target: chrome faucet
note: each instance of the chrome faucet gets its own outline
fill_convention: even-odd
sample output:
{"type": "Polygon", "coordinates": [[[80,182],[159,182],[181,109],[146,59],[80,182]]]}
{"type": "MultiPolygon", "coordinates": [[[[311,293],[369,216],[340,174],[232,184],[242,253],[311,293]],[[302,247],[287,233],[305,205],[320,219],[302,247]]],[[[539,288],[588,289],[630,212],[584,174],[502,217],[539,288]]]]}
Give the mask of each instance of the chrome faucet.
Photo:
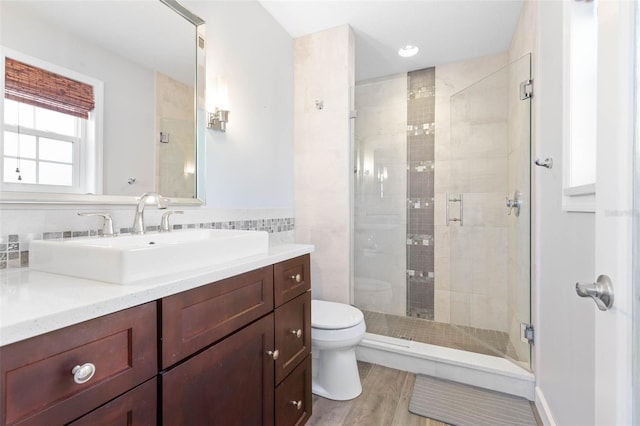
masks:
{"type": "Polygon", "coordinates": [[[109,213],[97,212],[78,212],[78,216],[98,216],[103,218],[102,233],[102,237],[113,237],[117,235],[114,230],[113,221],[111,216],[109,213]]]}
{"type": "Polygon", "coordinates": [[[148,192],[142,194],[138,202],[135,213],[133,226],[132,231],[133,234],[145,234],[144,215],[144,209],[146,204],[147,198],[154,198],[158,209],[166,209],[168,206],[169,200],[158,193],[154,192],[148,192]]]}

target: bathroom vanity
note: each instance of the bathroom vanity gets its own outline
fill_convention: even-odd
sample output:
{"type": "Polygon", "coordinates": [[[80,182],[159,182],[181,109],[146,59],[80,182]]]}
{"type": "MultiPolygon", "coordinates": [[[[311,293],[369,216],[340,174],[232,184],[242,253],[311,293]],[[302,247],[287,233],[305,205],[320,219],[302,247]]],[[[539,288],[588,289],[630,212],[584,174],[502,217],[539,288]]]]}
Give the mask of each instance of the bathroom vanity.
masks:
{"type": "Polygon", "coordinates": [[[210,424],[303,425],[311,415],[311,337],[310,246],[284,245],[271,247],[268,254],[241,259],[194,273],[126,285],[118,285],[27,270],[7,272],[2,275],[2,311],[0,359],[1,425],[62,424],[87,425],[103,424],[164,425],[210,424]]]}

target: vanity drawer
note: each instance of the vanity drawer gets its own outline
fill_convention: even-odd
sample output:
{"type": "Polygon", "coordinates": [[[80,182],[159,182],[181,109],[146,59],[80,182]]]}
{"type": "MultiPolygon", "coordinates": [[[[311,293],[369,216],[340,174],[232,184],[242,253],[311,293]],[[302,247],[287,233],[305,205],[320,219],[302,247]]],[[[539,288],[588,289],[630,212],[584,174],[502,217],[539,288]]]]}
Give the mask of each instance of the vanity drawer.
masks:
{"type": "Polygon", "coordinates": [[[276,361],[275,378],[275,384],[279,383],[311,352],[311,292],[308,291],[283,305],[279,307],[275,310],[275,348],[279,350],[279,356],[276,361]]]}
{"type": "Polygon", "coordinates": [[[154,376],[157,371],[156,303],[153,302],[91,320],[0,348],[1,369],[0,386],[1,391],[0,406],[3,425],[63,424],[77,418],[154,376]],[[89,362],[95,365],[95,375],[83,385],[75,383],[72,368],[89,362]]]}
{"type": "Polygon", "coordinates": [[[310,289],[310,255],[304,255],[274,265],[274,278],[275,306],[277,307],[303,293],[310,289]]]}
{"type": "Polygon", "coordinates": [[[312,415],[312,387],[311,383],[312,377],[311,370],[312,366],[311,355],[308,355],[276,389],[275,400],[275,422],[276,426],[294,426],[304,425],[312,415]]]}
{"type": "Polygon", "coordinates": [[[75,421],[69,424],[69,426],[92,426],[99,425],[122,426],[155,426],[157,422],[157,379],[153,378],[143,384],[75,421]]]}
{"type": "Polygon", "coordinates": [[[161,302],[161,365],[164,370],[179,361],[217,341],[273,310],[273,267],[270,266],[164,298],[161,302]]]}

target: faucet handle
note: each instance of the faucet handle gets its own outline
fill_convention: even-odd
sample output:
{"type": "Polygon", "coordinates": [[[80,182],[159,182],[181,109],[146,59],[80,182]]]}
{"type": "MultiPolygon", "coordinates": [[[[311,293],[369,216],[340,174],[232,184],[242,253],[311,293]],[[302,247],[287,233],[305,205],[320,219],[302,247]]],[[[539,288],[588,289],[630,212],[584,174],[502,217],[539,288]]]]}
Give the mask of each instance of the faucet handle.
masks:
{"type": "Polygon", "coordinates": [[[169,217],[173,214],[182,214],[185,212],[183,211],[176,210],[172,210],[164,213],[161,218],[161,222],[159,232],[168,232],[171,230],[169,222],[169,217]]]}
{"type": "Polygon", "coordinates": [[[109,213],[99,212],[78,212],[78,216],[90,217],[91,216],[98,216],[103,218],[102,231],[102,235],[105,237],[112,237],[117,235],[114,231],[113,221],[109,213]]]}

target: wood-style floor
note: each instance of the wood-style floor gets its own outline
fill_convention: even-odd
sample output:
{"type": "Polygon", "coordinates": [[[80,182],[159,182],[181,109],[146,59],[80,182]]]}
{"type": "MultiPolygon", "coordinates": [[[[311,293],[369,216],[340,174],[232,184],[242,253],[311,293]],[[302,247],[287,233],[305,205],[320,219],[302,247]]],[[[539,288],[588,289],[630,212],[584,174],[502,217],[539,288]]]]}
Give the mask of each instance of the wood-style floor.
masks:
{"type": "MultiPolygon", "coordinates": [[[[359,397],[350,401],[332,401],[313,394],[313,414],[307,425],[338,426],[342,425],[347,426],[451,426],[444,423],[412,414],[408,410],[416,376],[412,373],[358,361],[358,365],[363,391],[359,397]]],[[[534,404],[531,403],[534,416],[538,425],[544,426],[534,404]]]]}
{"type": "Polygon", "coordinates": [[[350,401],[334,401],[313,395],[313,414],[307,425],[337,426],[341,425],[358,426],[446,426],[446,424],[409,413],[408,409],[415,380],[415,374],[388,368],[377,365],[358,362],[363,391],[359,397],[350,401]]]}

